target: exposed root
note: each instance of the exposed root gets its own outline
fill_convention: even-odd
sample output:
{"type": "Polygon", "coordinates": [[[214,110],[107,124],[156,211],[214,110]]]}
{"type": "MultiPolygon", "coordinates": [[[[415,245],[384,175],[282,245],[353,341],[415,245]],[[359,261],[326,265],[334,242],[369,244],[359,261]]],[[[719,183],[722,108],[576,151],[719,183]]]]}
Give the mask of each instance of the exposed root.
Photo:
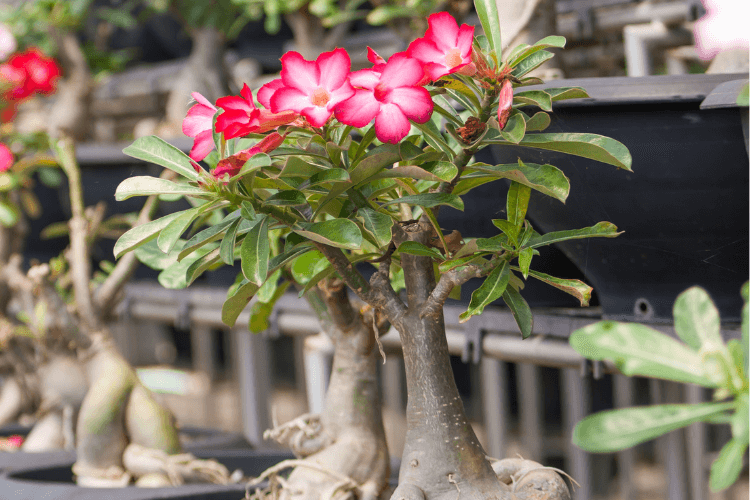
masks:
{"type": "Polygon", "coordinates": [[[295,455],[300,458],[305,457],[317,452],[331,443],[331,439],[324,435],[322,426],[319,415],[315,414],[305,414],[281,425],[277,425],[272,429],[264,431],[264,439],[271,439],[286,447],[290,448],[295,455]]]}
{"type": "Polygon", "coordinates": [[[337,495],[340,491],[342,495],[353,492],[361,499],[361,491],[358,484],[351,478],[336,472],[326,467],[307,460],[286,460],[267,469],[259,477],[248,482],[246,489],[246,500],[275,500],[281,498],[281,492],[285,490],[289,496],[296,496],[288,481],[279,475],[284,470],[296,467],[304,467],[328,475],[337,480],[321,495],[320,500],[330,500],[343,497],[337,495]],[[257,489],[251,494],[250,490],[264,482],[267,479],[268,487],[257,489]]]}
{"type": "Polygon", "coordinates": [[[543,466],[539,463],[521,458],[506,458],[508,459],[497,460],[492,463],[492,467],[501,482],[512,486],[512,492],[521,500],[567,500],[571,498],[569,489],[559,473],[569,478],[572,484],[579,485],[570,475],[556,468],[543,466]]]}

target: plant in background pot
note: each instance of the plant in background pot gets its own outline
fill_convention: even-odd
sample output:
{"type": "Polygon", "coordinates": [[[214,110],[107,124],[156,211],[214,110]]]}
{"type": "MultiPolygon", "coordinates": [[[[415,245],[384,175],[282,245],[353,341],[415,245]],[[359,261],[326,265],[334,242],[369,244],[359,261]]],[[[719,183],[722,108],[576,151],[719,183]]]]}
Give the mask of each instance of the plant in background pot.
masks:
{"type": "Polygon", "coordinates": [[[673,308],[675,332],[682,342],[644,325],[609,321],[602,321],[574,332],[570,338],[570,345],[588,359],[613,361],[624,375],[650,377],[697,385],[714,389],[713,402],[694,404],[670,404],[605,411],[587,417],[576,425],[573,437],[574,443],[587,451],[606,453],[625,449],[696,422],[727,423],[731,425],[732,439],[725,444],[711,468],[709,484],[713,491],[720,491],[732,485],[739,477],[748,445],[748,289],[746,282],[741,292],[745,303],[742,312],[742,341],[733,339],[726,343],[721,338],[719,310],[701,287],[692,287],[678,296],[673,308]]]}
{"type": "MultiPolygon", "coordinates": [[[[532,188],[564,202],[570,189],[566,176],[555,166],[522,162],[494,166],[474,161],[474,153],[489,145],[513,145],[580,155],[629,170],[631,161],[627,148],[617,141],[594,134],[538,134],[550,123],[546,111],[526,115],[522,108],[531,104],[550,111],[552,101],[585,96],[581,88],[559,88],[528,92],[513,88],[540,82],[524,75],[553,56],[546,48],[564,46],[562,37],[548,37],[532,46],[521,45],[502,58],[496,4],[491,0],[475,2],[487,37],[474,37],[471,26],[459,26],[447,12],[430,15],[426,35],[386,61],[370,51],[373,67],[350,73],[349,56],[342,48],[322,54],[313,62],[292,51],[283,56],[281,77],[258,90],[259,109],[247,87],[241,95],[195,105],[188,130],[212,170],[207,171],[177,149],[155,137],[141,138],[124,150],[126,154],[170,168],[186,178],[180,182],[137,176],[120,183],[115,198],[160,194],[182,195],[195,201],[195,207],[162,218],[122,235],[116,246],[119,256],[155,239],[164,259],[172,259],[188,285],[209,268],[239,260],[241,269],[223,307],[223,320],[231,326],[256,293],[267,286],[276,287],[280,268],[301,258],[313,259],[316,272],[302,291],[318,286],[323,293],[340,293],[338,281],[398,331],[402,340],[408,392],[406,441],[395,499],[490,498],[569,498],[566,482],[553,470],[526,459],[488,460],[467,419],[450,368],[443,316],[444,302],[469,278],[485,278],[461,318],[465,322],[501,297],[514,314],[524,339],[532,333],[532,314],[520,292],[529,276],[566,291],[587,305],[592,289],[580,281],[552,277],[529,269],[537,249],[554,242],[580,238],[617,236],[617,227],[606,221],[587,228],[539,235],[524,218],[532,188]],[[465,239],[458,228],[443,229],[438,222],[439,210],[462,209],[463,199],[476,186],[501,179],[511,180],[504,204],[508,217],[494,220],[499,233],[491,238],[465,239]],[[218,223],[186,242],[179,238],[197,221],[220,209],[229,213],[218,223]],[[281,231],[284,244],[275,255],[268,238],[281,231]]],[[[376,492],[334,470],[328,472],[329,492],[371,498],[376,492]]],[[[294,485],[303,494],[316,490],[294,485]]]]}

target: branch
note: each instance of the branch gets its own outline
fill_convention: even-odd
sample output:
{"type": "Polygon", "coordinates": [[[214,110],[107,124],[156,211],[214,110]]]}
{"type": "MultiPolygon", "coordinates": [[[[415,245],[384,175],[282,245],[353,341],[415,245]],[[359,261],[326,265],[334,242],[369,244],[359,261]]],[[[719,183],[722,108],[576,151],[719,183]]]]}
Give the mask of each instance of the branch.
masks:
{"type": "Polygon", "coordinates": [[[481,264],[471,264],[466,266],[462,266],[442,274],[437,284],[427,299],[424,303],[419,315],[422,318],[440,313],[445,303],[453,288],[462,285],[472,278],[481,277],[488,273],[499,261],[499,259],[490,259],[481,264]]]}
{"type": "MultiPolygon", "coordinates": [[[[113,270],[105,280],[93,293],[93,303],[100,319],[104,320],[114,307],[116,301],[122,289],[132,276],[139,264],[134,252],[129,252],[119,260],[113,270]]],[[[159,206],[158,196],[152,194],[145,202],[133,227],[139,226],[148,222],[154,217],[159,206]]],[[[178,176],[175,172],[165,169],[159,178],[173,180],[178,176]]]]}

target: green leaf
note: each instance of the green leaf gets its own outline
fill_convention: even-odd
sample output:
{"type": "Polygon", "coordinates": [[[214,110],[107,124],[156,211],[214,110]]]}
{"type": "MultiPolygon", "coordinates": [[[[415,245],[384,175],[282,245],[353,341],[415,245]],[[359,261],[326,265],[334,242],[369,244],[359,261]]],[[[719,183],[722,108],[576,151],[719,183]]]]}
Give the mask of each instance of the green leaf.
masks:
{"type": "Polygon", "coordinates": [[[507,261],[502,261],[502,263],[494,268],[479,288],[472,293],[470,303],[466,311],[459,316],[459,322],[463,323],[469,320],[472,316],[481,314],[486,306],[502,296],[506,289],[508,284],[510,273],[509,265],[507,261]]]}
{"type": "MultiPolygon", "coordinates": [[[[560,152],[587,158],[609,164],[631,171],[632,158],[626,146],[614,139],[596,134],[582,133],[547,133],[545,134],[527,134],[518,145],[526,147],[560,152]]],[[[511,144],[507,141],[495,140],[489,140],[488,143],[501,144],[511,144]]]]}
{"type": "Polygon", "coordinates": [[[268,235],[268,230],[270,219],[265,215],[261,215],[260,220],[247,234],[244,239],[241,246],[241,266],[243,274],[247,280],[259,286],[265,282],[268,272],[268,262],[270,251],[270,245],[268,235]]]}
{"type": "Polygon", "coordinates": [[[414,205],[418,205],[427,208],[432,208],[439,205],[446,205],[461,211],[464,209],[464,204],[460,197],[452,194],[440,193],[424,193],[426,194],[409,195],[384,203],[386,205],[401,203],[405,203],[414,205]]]}
{"type": "Polygon", "coordinates": [[[403,253],[434,258],[440,260],[445,260],[444,256],[436,248],[432,248],[415,241],[405,241],[399,245],[397,250],[399,253],[403,253]]]}
{"type": "Polygon", "coordinates": [[[504,139],[513,144],[518,144],[523,138],[525,134],[525,121],[520,113],[517,113],[510,116],[504,128],[499,132],[504,139]]]}
{"type": "Polygon", "coordinates": [[[743,468],[743,457],[748,446],[747,441],[743,441],[736,439],[731,439],[721,450],[718,457],[713,463],[711,467],[709,482],[710,489],[714,492],[718,492],[727,488],[736,482],[743,468]]]}
{"type": "Polygon", "coordinates": [[[310,186],[314,186],[327,183],[350,183],[350,177],[348,171],[338,168],[325,170],[313,175],[309,178],[310,186]]]}
{"type": "Polygon", "coordinates": [[[750,83],[743,86],[738,95],[736,101],[737,106],[748,107],[750,103],[750,83]]]}
{"type": "Polygon", "coordinates": [[[11,227],[15,225],[19,218],[19,213],[18,209],[14,204],[2,201],[0,201],[0,224],[6,227],[11,227]]]}
{"type": "Polygon", "coordinates": [[[537,106],[545,111],[552,111],[552,104],[551,106],[552,99],[549,93],[542,90],[528,90],[514,93],[513,98],[514,102],[533,105],[537,106]]]}
{"type": "Polygon", "coordinates": [[[377,243],[379,248],[381,248],[389,244],[392,238],[391,231],[394,221],[390,216],[381,213],[369,208],[362,208],[357,211],[357,217],[362,220],[365,230],[372,235],[377,243]]]}
{"type": "Polygon", "coordinates": [[[168,254],[161,251],[153,239],[135,249],[134,253],[139,261],[154,270],[164,270],[176,262],[178,252],[184,241],[180,241],[173,250],[168,254]]]}
{"type": "Polygon", "coordinates": [[[744,372],[746,376],[750,375],[748,372],[748,362],[750,343],[750,307],[748,304],[748,300],[750,292],[750,284],[746,281],[741,288],[741,296],[742,294],[744,304],[742,309],[741,316],[742,348],[744,356],[744,372]]]}
{"type": "Polygon", "coordinates": [[[596,413],[585,418],[577,424],[573,432],[573,443],[586,451],[598,453],[605,453],[623,450],[693,423],[703,421],[708,418],[721,413],[731,408],[731,403],[703,403],[694,405],[684,404],[674,404],[620,409],[596,413]]]}
{"type": "MultiPolygon", "coordinates": [[[[258,300],[252,307],[250,313],[249,330],[254,333],[259,333],[270,329],[270,317],[273,312],[276,303],[283,295],[291,284],[288,280],[280,285],[276,287],[272,296],[269,300],[265,301],[258,300]]],[[[263,287],[258,292],[258,296],[260,297],[263,287]]],[[[267,283],[271,281],[270,277],[267,283]]]]}
{"type": "Polygon", "coordinates": [[[587,92],[583,88],[579,87],[564,87],[560,88],[549,88],[544,90],[551,96],[553,102],[563,100],[583,98],[588,98],[589,96],[587,92]]]}
{"type": "Polygon", "coordinates": [[[736,410],[731,419],[731,429],[733,438],[737,439],[743,442],[747,443],[750,438],[750,409],[748,405],[749,396],[747,390],[735,398],[736,410]]]}
{"type": "Polygon", "coordinates": [[[522,334],[522,338],[525,339],[531,335],[533,328],[533,317],[529,305],[517,290],[511,286],[507,286],[502,296],[504,301],[511,311],[522,334]]]}
{"type": "Polygon", "coordinates": [[[220,245],[220,257],[223,262],[228,265],[233,265],[235,258],[234,251],[235,249],[237,232],[242,220],[243,219],[237,218],[228,227],[220,245]]]}
{"type": "Polygon", "coordinates": [[[573,239],[579,239],[593,237],[606,237],[610,238],[618,236],[622,232],[617,232],[617,227],[609,222],[603,221],[593,226],[576,230],[560,231],[551,232],[544,235],[534,234],[528,242],[528,246],[534,248],[573,239]]]}
{"type": "Polygon", "coordinates": [[[495,0],[474,0],[474,5],[485,35],[487,37],[491,50],[495,51],[498,62],[502,57],[502,44],[499,17],[497,7],[495,0]]]}
{"type": "Polygon", "coordinates": [[[165,194],[174,195],[201,196],[208,196],[207,192],[200,188],[186,184],[179,184],[163,179],[146,176],[136,176],[123,180],[116,189],[115,197],[117,201],[122,201],[135,196],[144,196],[165,194]]]}
{"type": "Polygon", "coordinates": [[[18,178],[16,175],[5,172],[0,172],[0,192],[6,192],[15,189],[18,185],[18,178]]]}
{"type": "MultiPolygon", "coordinates": [[[[489,165],[482,163],[475,163],[466,168],[498,178],[506,178],[529,187],[544,194],[565,202],[569,194],[570,188],[570,181],[560,169],[548,164],[542,165],[531,163],[525,163],[519,160],[518,164],[489,165]]],[[[459,183],[471,180],[471,177],[464,177],[459,183]]]]}
{"type": "Polygon", "coordinates": [[[324,170],[322,166],[307,162],[298,156],[289,156],[287,159],[278,177],[282,178],[293,177],[297,177],[308,178],[324,170]]]}
{"type": "Polygon", "coordinates": [[[314,250],[305,253],[296,258],[293,262],[291,268],[292,275],[297,283],[301,285],[305,285],[317,274],[331,267],[330,263],[318,250],[314,250]]]}
{"type": "Polygon", "coordinates": [[[550,115],[542,111],[541,111],[534,114],[530,119],[526,121],[526,132],[537,132],[545,130],[549,126],[551,122],[550,115]]]}
{"type": "Polygon", "coordinates": [[[579,280],[558,278],[533,270],[529,270],[529,275],[533,277],[565,292],[577,298],[580,302],[582,307],[588,306],[591,298],[592,287],[579,280]]]}
{"type": "Polygon", "coordinates": [[[336,247],[350,249],[359,249],[362,244],[362,235],[358,225],[351,220],[339,218],[316,223],[306,223],[300,222],[292,228],[294,232],[316,242],[336,247]]]}
{"type": "Polygon", "coordinates": [[[145,243],[157,237],[160,232],[175,219],[180,216],[183,212],[177,212],[135,227],[127,231],[119,238],[114,247],[114,255],[117,260],[125,253],[132,250],[145,243]]]}
{"type": "Polygon", "coordinates": [[[183,247],[177,259],[181,260],[186,256],[198,248],[211,242],[221,239],[224,232],[232,223],[240,217],[241,210],[236,210],[226,216],[222,221],[203,230],[194,235],[183,247]]]}
{"type": "Polygon", "coordinates": [[[271,165],[271,160],[270,156],[264,153],[260,153],[252,156],[247,160],[237,174],[229,179],[229,183],[244,176],[249,173],[271,165]]]}
{"type": "Polygon", "coordinates": [[[437,182],[443,181],[444,180],[435,175],[421,166],[409,165],[405,166],[396,167],[389,169],[385,169],[374,176],[370,179],[395,178],[409,178],[437,182]]]}
{"type": "Polygon", "coordinates": [[[524,278],[527,279],[529,273],[531,260],[532,260],[535,250],[531,248],[523,248],[519,253],[518,257],[519,267],[524,278]]]}
{"type": "Polygon", "coordinates": [[[180,212],[178,217],[171,221],[167,226],[162,229],[157,238],[157,246],[165,253],[169,253],[182,234],[186,231],[191,224],[205,208],[204,206],[199,206],[191,209],[180,212]]]}
{"type": "Polygon", "coordinates": [[[300,191],[289,189],[291,190],[286,190],[280,191],[272,195],[263,202],[265,205],[280,206],[292,206],[303,205],[307,203],[305,196],[300,191]]]}
{"type": "Polygon", "coordinates": [[[629,376],[643,376],[696,384],[708,387],[716,386],[704,373],[701,357],[696,351],[676,340],[644,325],[609,321],[602,321],[573,332],[570,338],[570,345],[584,357],[594,360],[608,360],[614,362],[622,373],[629,376]]]}
{"type": "Polygon", "coordinates": [[[455,157],[455,152],[450,147],[440,132],[430,120],[427,123],[421,124],[414,122],[411,124],[421,131],[425,141],[436,150],[442,151],[451,158],[455,157]]]}
{"type": "Polygon", "coordinates": [[[514,65],[511,75],[517,78],[520,78],[535,69],[554,56],[553,54],[545,50],[540,50],[535,52],[514,65]]]}
{"type": "Polygon", "coordinates": [[[508,221],[520,227],[525,218],[530,198],[531,191],[529,187],[520,183],[513,181],[508,191],[506,207],[507,211],[507,217],[508,221]]]}
{"type": "Polygon", "coordinates": [[[258,290],[260,286],[245,279],[243,279],[239,284],[231,288],[225,301],[222,307],[222,322],[231,327],[234,326],[238,317],[258,290]]]}
{"type": "Polygon", "coordinates": [[[512,67],[522,60],[543,49],[550,48],[563,48],[566,43],[566,39],[561,36],[549,36],[530,46],[522,44],[514,49],[508,58],[508,64],[512,67]]]}
{"type": "Polygon", "coordinates": [[[493,219],[492,221],[495,226],[499,229],[507,236],[509,241],[513,243],[514,246],[518,246],[518,237],[520,230],[519,226],[507,220],[499,219],[493,219]]]}
{"type": "Polygon", "coordinates": [[[485,262],[481,257],[475,254],[464,256],[445,261],[440,263],[438,269],[440,273],[445,273],[451,270],[456,268],[470,263],[474,263],[480,265],[485,262]],[[476,260],[476,262],[472,262],[476,260]]]}
{"type": "Polygon", "coordinates": [[[189,157],[176,147],[155,136],[137,138],[132,144],[124,149],[123,153],[129,156],[148,162],[154,163],[169,169],[191,180],[197,180],[199,175],[194,168],[189,157]]]}
{"type": "Polygon", "coordinates": [[[687,344],[697,350],[706,345],[711,345],[716,347],[723,346],[723,342],[720,332],[720,319],[718,310],[705,290],[696,286],[681,293],[677,298],[673,306],[674,326],[677,335],[687,344]]]}
{"type": "MultiPolygon", "coordinates": [[[[168,266],[159,274],[158,279],[159,283],[164,287],[170,289],[185,289],[193,279],[188,280],[188,272],[198,263],[212,260],[209,256],[212,252],[216,251],[217,244],[212,243],[199,248],[185,258],[178,262],[176,261],[168,266]]],[[[196,273],[191,273],[196,277],[196,273]]]]}
{"type": "Polygon", "coordinates": [[[349,172],[352,183],[356,185],[371,177],[385,168],[400,160],[401,156],[397,145],[389,144],[384,144],[373,149],[358,161],[353,164],[349,172]]]}

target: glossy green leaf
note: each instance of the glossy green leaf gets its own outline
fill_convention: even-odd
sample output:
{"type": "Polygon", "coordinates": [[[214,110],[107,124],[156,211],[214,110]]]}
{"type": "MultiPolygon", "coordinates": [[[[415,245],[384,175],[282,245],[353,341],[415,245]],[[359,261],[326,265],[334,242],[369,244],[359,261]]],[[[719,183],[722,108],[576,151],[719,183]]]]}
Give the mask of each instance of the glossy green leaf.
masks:
{"type": "MultiPolygon", "coordinates": [[[[518,164],[489,165],[482,163],[476,163],[469,166],[472,171],[479,172],[499,178],[505,178],[529,187],[544,194],[565,202],[570,192],[570,184],[569,180],[560,169],[548,164],[542,165],[531,163],[525,163],[519,160],[518,164]]],[[[466,178],[461,180],[459,184],[470,179],[466,178]]]]}
{"type": "Polygon", "coordinates": [[[426,194],[409,195],[384,203],[384,205],[403,203],[414,205],[418,205],[427,208],[432,208],[441,205],[446,205],[461,211],[464,209],[464,204],[460,197],[452,194],[438,193],[424,193],[426,194]]]}
{"type": "Polygon", "coordinates": [[[132,250],[145,243],[157,237],[162,230],[183,212],[176,212],[147,223],[134,227],[126,232],[119,238],[114,247],[114,256],[118,259],[125,253],[132,250]]]}
{"type": "Polygon", "coordinates": [[[518,144],[523,138],[526,132],[525,125],[525,121],[520,113],[517,113],[510,116],[504,128],[500,132],[501,136],[507,141],[513,144],[518,144]]]}
{"type": "Polygon", "coordinates": [[[519,226],[507,220],[501,219],[493,219],[492,221],[495,226],[499,229],[507,236],[509,241],[513,243],[514,246],[518,246],[518,237],[520,230],[519,226]]]}
{"type": "Polygon", "coordinates": [[[167,268],[177,262],[177,255],[181,247],[185,242],[181,240],[170,253],[165,253],[161,251],[154,240],[152,240],[143,244],[134,250],[137,259],[142,263],[152,269],[161,271],[167,268]]]}
{"type": "Polygon", "coordinates": [[[545,50],[540,50],[535,52],[514,65],[511,75],[517,78],[520,78],[535,69],[554,56],[553,54],[545,50]]]}
{"type": "Polygon", "coordinates": [[[495,51],[498,62],[502,57],[502,43],[499,17],[497,7],[495,0],[474,0],[474,5],[485,35],[489,43],[491,50],[495,51]]]}
{"type": "Polygon", "coordinates": [[[529,270],[529,275],[549,285],[559,289],[573,296],[579,300],[582,307],[588,306],[591,298],[592,287],[579,280],[558,278],[533,270],[529,270]]]}
{"type": "MultiPolygon", "coordinates": [[[[506,235],[502,234],[489,238],[478,238],[472,242],[476,248],[476,251],[499,253],[508,249],[508,239],[506,235]]],[[[469,245],[471,245],[471,241],[469,245]]]]}
{"type": "Polygon", "coordinates": [[[539,132],[545,130],[550,125],[551,121],[550,116],[545,112],[541,111],[534,114],[530,119],[526,121],[526,132],[539,132]]]}
{"type": "MultiPolygon", "coordinates": [[[[291,284],[289,281],[285,281],[274,288],[273,295],[267,300],[263,301],[259,300],[253,304],[250,311],[249,330],[254,333],[259,333],[266,331],[270,328],[270,318],[276,304],[286,291],[291,284]]],[[[259,299],[265,285],[256,293],[259,299]]],[[[267,283],[270,283],[272,278],[268,279],[267,283]]]]}
{"type": "Polygon", "coordinates": [[[747,449],[748,445],[747,441],[743,441],[733,438],[722,448],[717,458],[713,463],[711,467],[709,482],[710,489],[714,492],[718,492],[727,488],[736,482],[743,468],[743,458],[747,449]]]}
{"type": "Polygon", "coordinates": [[[241,282],[230,289],[227,298],[222,307],[222,322],[228,326],[233,327],[238,317],[258,290],[260,286],[243,278],[241,282]]]}
{"type": "MultiPolygon", "coordinates": [[[[538,149],[555,151],[587,158],[609,164],[631,171],[632,158],[626,146],[614,139],[596,134],[582,133],[546,133],[544,134],[527,134],[519,144],[521,146],[538,149]]],[[[486,142],[500,144],[509,144],[508,141],[492,140],[486,142]]]]}
{"type": "Polygon", "coordinates": [[[750,409],[748,405],[749,395],[747,390],[736,397],[736,412],[732,415],[730,423],[733,438],[737,439],[743,442],[747,443],[750,438],[750,409]]]}
{"type": "Polygon", "coordinates": [[[414,122],[412,124],[421,131],[425,141],[436,150],[441,151],[451,158],[455,157],[455,153],[450,147],[441,133],[434,125],[431,120],[423,124],[421,124],[414,122]]]}
{"type": "Polygon", "coordinates": [[[351,249],[359,249],[362,244],[362,234],[357,224],[350,220],[338,218],[316,223],[299,223],[291,229],[296,233],[316,242],[336,247],[351,249]]]}
{"type": "Polygon", "coordinates": [[[220,257],[223,262],[228,265],[234,265],[235,253],[236,238],[239,226],[243,219],[237,218],[227,227],[226,232],[220,244],[220,257]]]}
{"type": "Polygon", "coordinates": [[[124,149],[123,153],[129,156],[148,162],[154,163],[169,169],[192,181],[198,179],[199,175],[194,168],[189,157],[180,150],[162,139],[155,136],[137,138],[132,144],[124,149]]]}
{"type": "Polygon", "coordinates": [[[179,184],[163,179],[146,176],[136,176],[123,180],[116,189],[115,197],[117,201],[122,201],[135,196],[144,196],[164,194],[176,195],[199,196],[206,196],[208,193],[201,188],[184,184],[179,184]]]}
{"type": "Polygon", "coordinates": [[[530,336],[533,330],[533,317],[529,305],[517,290],[511,286],[507,286],[502,296],[504,301],[511,311],[522,334],[522,338],[526,339],[530,336]]]}
{"type": "Polygon", "coordinates": [[[462,196],[477,187],[496,180],[502,177],[476,176],[468,176],[464,175],[456,184],[452,192],[453,195],[462,196]]]}
{"type": "Polygon", "coordinates": [[[697,350],[704,346],[723,346],[720,330],[720,319],[718,310],[706,291],[696,285],[681,293],[677,298],[673,307],[674,325],[677,335],[687,344],[697,350]]]}
{"type": "Polygon", "coordinates": [[[270,222],[270,217],[261,214],[260,220],[246,235],[242,243],[240,251],[242,272],[246,279],[260,287],[265,281],[268,273],[268,261],[270,253],[270,244],[268,236],[268,229],[270,222]]]}
{"type": "Polygon", "coordinates": [[[324,170],[322,166],[308,162],[298,156],[289,156],[287,159],[278,177],[282,178],[291,177],[295,177],[308,178],[324,170]]]}
{"type": "Polygon", "coordinates": [[[522,249],[519,253],[518,258],[519,268],[525,280],[528,276],[530,269],[530,264],[532,260],[535,250],[529,247],[522,249]]]}
{"type": "Polygon", "coordinates": [[[509,281],[510,271],[507,261],[504,261],[492,270],[479,288],[472,293],[470,303],[466,311],[460,314],[459,321],[461,323],[468,321],[471,317],[482,313],[485,307],[502,296],[506,289],[509,281]]]}
{"type": "Polygon", "coordinates": [[[303,205],[307,203],[305,196],[299,191],[289,189],[291,190],[286,190],[280,191],[272,195],[263,202],[265,205],[280,206],[292,206],[303,205]]]}
{"type": "Polygon", "coordinates": [[[241,211],[235,210],[218,223],[207,228],[197,233],[184,245],[177,259],[181,260],[196,249],[204,245],[222,238],[225,231],[232,223],[240,217],[241,211]]]}
{"type": "Polygon", "coordinates": [[[357,216],[363,223],[365,230],[372,235],[377,243],[379,248],[381,248],[389,244],[392,238],[391,231],[394,222],[392,218],[385,214],[381,213],[369,208],[362,208],[357,211],[357,216]]]}
{"type": "Polygon", "coordinates": [[[517,226],[521,225],[525,219],[530,199],[531,189],[527,186],[517,182],[513,181],[509,189],[507,197],[506,210],[508,221],[517,226]]]}
{"type": "Polygon", "coordinates": [[[309,178],[310,186],[314,186],[329,183],[350,183],[350,177],[348,171],[338,168],[333,168],[316,173],[309,178]]]}
{"type": "Polygon", "coordinates": [[[203,205],[191,209],[180,212],[178,217],[171,221],[167,226],[162,229],[157,238],[157,246],[165,253],[169,253],[172,249],[177,241],[204,209],[203,205]]]}
{"type": "Polygon", "coordinates": [[[545,111],[552,111],[552,99],[549,93],[542,90],[527,90],[514,93],[513,97],[514,103],[518,102],[519,103],[527,104],[536,106],[545,111]]]}
{"type": "Polygon", "coordinates": [[[403,253],[434,258],[440,260],[444,260],[445,258],[438,249],[430,247],[415,241],[405,241],[398,246],[397,250],[399,253],[403,253]]]}
{"type": "Polygon", "coordinates": [[[395,178],[409,178],[437,182],[443,181],[444,180],[435,175],[421,166],[409,165],[407,166],[402,166],[389,169],[385,169],[374,176],[370,179],[395,178]]]}
{"type": "Polygon", "coordinates": [[[561,88],[549,88],[544,90],[551,96],[553,102],[570,99],[587,98],[589,97],[588,93],[581,87],[563,87],[561,88]]]}
{"type": "Polygon", "coordinates": [[[535,248],[573,239],[579,239],[593,237],[606,237],[610,238],[618,236],[622,232],[617,232],[617,228],[615,225],[605,221],[602,221],[593,226],[576,230],[560,231],[551,232],[544,235],[534,234],[528,242],[529,247],[535,248]]]}
{"type": "Polygon", "coordinates": [[[375,148],[360,160],[352,165],[349,173],[352,183],[356,185],[372,176],[401,159],[401,155],[397,145],[385,144],[375,148]]]}
{"type": "Polygon", "coordinates": [[[668,336],[646,326],[634,323],[621,323],[610,321],[602,321],[573,332],[570,338],[570,344],[575,350],[588,359],[597,360],[608,360],[614,362],[622,373],[629,376],[643,376],[696,384],[708,387],[716,386],[704,373],[701,356],[688,346],[668,336]]]}
{"type": "Polygon", "coordinates": [[[706,419],[724,412],[731,408],[731,403],[703,403],[694,405],[684,404],[674,404],[620,409],[601,412],[588,416],[577,424],[573,432],[573,443],[586,451],[598,453],[607,453],[623,450],[658,437],[669,432],[706,419]]]}
{"type": "Polygon", "coordinates": [[[442,95],[433,95],[434,110],[438,112],[452,122],[457,126],[463,125],[463,121],[453,107],[449,101],[442,95]]]}
{"type": "Polygon", "coordinates": [[[326,269],[331,267],[330,263],[318,250],[314,250],[305,253],[294,260],[291,266],[292,275],[297,283],[301,285],[305,285],[316,275],[326,269]]]}
{"type": "Polygon", "coordinates": [[[566,39],[561,36],[549,36],[541,40],[530,46],[523,44],[516,48],[509,54],[508,59],[509,64],[511,67],[515,66],[518,62],[543,49],[550,48],[563,48],[566,43],[566,39]]]}
{"type": "MultiPolygon", "coordinates": [[[[328,277],[333,276],[336,272],[332,266],[328,266],[311,277],[299,294],[300,298],[320,282],[328,277]]],[[[367,253],[359,255],[348,256],[351,263],[355,263],[368,260],[379,257],[379,254],[367,253]]]]}
{"type": "Polygon", "coordinates": [[[193,266],[197,267],[201,264],[196,265],[197,262],[200,263],[211,261],[212,257],[207,257],[208,255],[218,251],[216,243],[211,243],[199,248],[185,258],[180,261],[176,261],[165,267],[158,277],[158,282],[164,287],[170,289],[185,289],[193,279],[188,279],[188,274],[193,266]]]}
{"type": "Polygon", "coordinates": [[[483,259],[475,254],[471,254],[457,258],[455,258],[440,263],[438,269],[440,273],[445,273],[449,271],[458,267],[466,265],[472,263],[479,265],[484,264],[484,259],[483,259]]]}

